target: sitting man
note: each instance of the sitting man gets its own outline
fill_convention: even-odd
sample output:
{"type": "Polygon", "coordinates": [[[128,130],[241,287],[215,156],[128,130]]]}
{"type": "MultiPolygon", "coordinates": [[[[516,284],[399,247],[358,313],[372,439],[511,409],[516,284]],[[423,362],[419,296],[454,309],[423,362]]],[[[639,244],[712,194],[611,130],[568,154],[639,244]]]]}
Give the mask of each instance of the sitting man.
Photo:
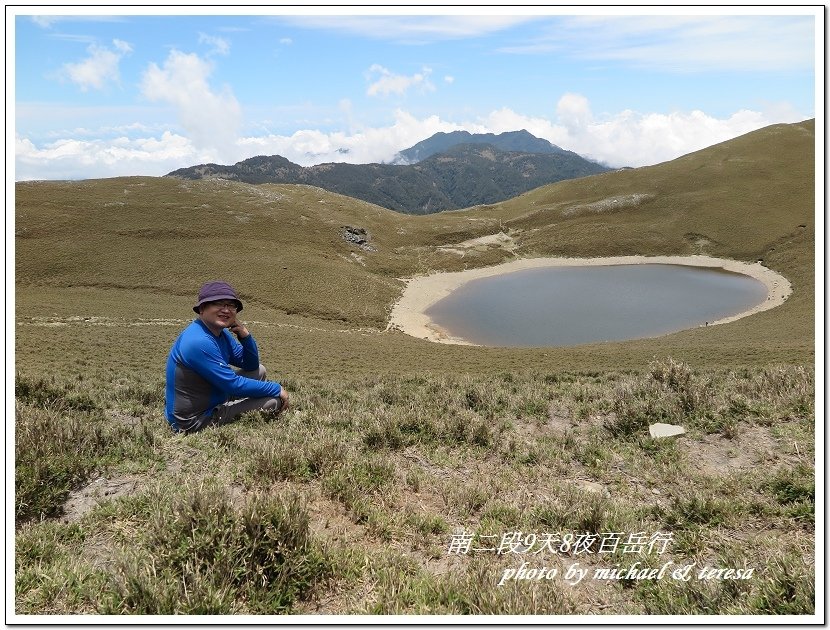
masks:
{"type": "Polygon", "coordinates": [[[235,317],[244,308],[234,289],[226,282],[212,281],[201,287],[194,310],[199,316],[176,338],[169,355],[166,368],[166,418],[175,432],[195,432],[212,423],[222,424],[247,411],[262,410],[276,414],[288,407],[288,394],[279,383],[265,381],[265,367],[260,363],[257,345],[245,325],[235,317]]]}

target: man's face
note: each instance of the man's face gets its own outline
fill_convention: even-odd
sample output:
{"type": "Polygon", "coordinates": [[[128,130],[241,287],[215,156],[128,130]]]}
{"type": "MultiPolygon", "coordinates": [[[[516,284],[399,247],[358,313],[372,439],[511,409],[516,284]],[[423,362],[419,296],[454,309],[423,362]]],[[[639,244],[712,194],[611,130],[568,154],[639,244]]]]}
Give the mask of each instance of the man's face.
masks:
{"type": "Polygon", "coordinates": [[[217,329],[227,328],[235,319],[237,311],[237,306],[235,302],[231,300],[219,300],[212,302],[207,302],[200,307],[200,317],[207,326],[213,329],[217,329]]]}

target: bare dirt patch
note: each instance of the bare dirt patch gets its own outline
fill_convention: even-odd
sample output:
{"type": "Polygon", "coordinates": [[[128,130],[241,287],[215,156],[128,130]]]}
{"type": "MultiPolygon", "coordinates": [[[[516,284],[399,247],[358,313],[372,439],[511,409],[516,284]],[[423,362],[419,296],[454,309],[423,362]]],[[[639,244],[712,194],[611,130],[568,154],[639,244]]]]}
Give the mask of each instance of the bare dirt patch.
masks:
{"type": "Polygon", "coordinates": [[[691,469],[699,470],[705,474],[713,476],[723,476],[736,472],[743,472],[757,467],[774,458],[779,446],[766,427],[753,426],[747,428],[731,439],[718,435],[708,435],[698,440],[690,441],[684,450],[686,458],[691,469]]]}
{"type": "Polygon", "coordinates": [[[127,426],[131,426],[140,425],[142,421],[142,418],[116,409],[108,409],[106,412],[106,416],[118,423],[127,426]]]}
{"type": "Polygon", "coordinates": [[[455,244],[443,246],[439,246],[437,250],[457,254],[463,257],[471,253],[480,253],[494,247],[500,248],[512,253],[518,246],[513,236],[504,232],[471,239],[455,244]]]}
{"type": "Polygon", "coordinates": [[[71,493],[67,501],[64,505],[64,513],[61,520],[68,523],[77,521],[101,503],[122,496],[128,496],[137,493],[142,478],[134,475],[109,478],[101,477],[93,480],[85,486],[71,493]]]}
{"type": "Polygon", "coordinates": [[[554,433],[561,434],[565,433],[578,427],[579,425],[572,416],[568,408],[553,401],[548,408],[549,426],[554,433]]]}
{"type": "Polygon", "coordinates": [[[639,206],[641,204],[654,198],[656,195],[643,193],[635,193],[626,195],[617,195],[593,202],[571,206],[562,211],[563,216],[571,216],[583,212],[599,213],[626,209],[639,206]]]}

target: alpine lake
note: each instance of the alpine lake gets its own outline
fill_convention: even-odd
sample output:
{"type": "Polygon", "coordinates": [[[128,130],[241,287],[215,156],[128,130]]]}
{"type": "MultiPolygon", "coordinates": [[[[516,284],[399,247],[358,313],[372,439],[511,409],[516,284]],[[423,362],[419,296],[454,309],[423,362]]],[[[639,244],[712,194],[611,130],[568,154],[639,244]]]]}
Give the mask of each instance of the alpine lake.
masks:
{"type": "Polygon", "coordinates": [[[432,322],[453,337],[475,345],[521,347],[560,347],[608,341],[619,341],[655,337],[709,324],[745,312],[767,300],[768,293],[764,283],[749,276],[717,268],[666,264],[623,264],[576,267],[555,267],[528,269],[468,281],[425,311],[432,322]]]}

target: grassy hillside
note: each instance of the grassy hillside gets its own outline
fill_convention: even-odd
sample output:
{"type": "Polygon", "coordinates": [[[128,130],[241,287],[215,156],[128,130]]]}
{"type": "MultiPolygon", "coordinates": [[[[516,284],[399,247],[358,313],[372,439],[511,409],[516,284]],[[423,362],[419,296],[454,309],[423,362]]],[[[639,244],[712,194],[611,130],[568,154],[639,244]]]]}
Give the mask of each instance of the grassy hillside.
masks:
{"type": "MultiPolygon", "coordinates": [[[[266,324],[259,334],[286,354],[285,374],[376,372],[380,356],[386,371],[472,371],[514,369],[611,369],[640,367],[655,356],[667,355],[705,365],[738,365],[812,361],[814,342],[814,140],[812,123],[772,127],[665,164],[590,177],[545,187],[505,203],[424,217],[405,216],[315,188],[272,185],[256,186],[220,181],[181,182],[167,178],[120,178],[96,181],[19,183],[16,188],[16,312],[21,321],[45,315],[46,303],[61,317],[108,316],[125,299],[141,303],[133,318],[189,318],[189,304],[201,282],[218,277],[232,281],[246,301],[246,318],[266,324]],[[794,293],[784,306],[725,326],[688,331],[654,340],[604,344],[572,349],[518,350],[440,347],[386,330],[388,311],[404,287],[401,279],[418,274],[495,264],[517,256],[583,256],[704,253],[747,261],[760,260],[792,281],[794,293]],[[456,251],[450,245],[502,231],[512,238],[512,249],[495,245],[456,251]],[[367,230],[369,250],[343,238],[346,225],[367,230]]],[[[161,362],[173,330],[155,331],[139,345],[153,345],[161,362]]],[[[74,332],[61,328],[38,328],[36,338],[69,335],[74,332]]],[[[31,329],[22,327],[18,339],[25,354],[31,329]]],[[[115,353],[124,355],[137,340],[130,335],[115,353]]]]}
{"type": "Polygon", "coordinates": [[[15,417],[16,613],[441,614],[810,614],[815,608],[814,279],[814,124],[774,126],[655,167],[619,171],[544,187],[503,203],[428,216],[408,216],[311,187],[145,178],[18,183],[15,190],[15,417]],[[586,256],[688,253],[762,261],[791,280],[794,292],[783,306],[734,322],[641,341],[552,349],[483,348],[437,345],[387,329],[388,313],[410,275],[496,264],[517,256],[586,256]],[[231,425],[173,438],[163,418],[163,367],[171,342],[192,317],[191,306],[200,283],[220,277],[235,284],[246,303],[242,315],[255,335],[269,372],[293,393],[294,408],[274,422],[254,412],[231,425]],[[749,580],[588,579],[573,587],[557,579],[498,582],[523,562],[564,571],[576,561],[589,568],[687,566],[754,570],[749,580]],[[672,533],[666,552],[600,553],[597,539],[583,549],[525,551],[528,533],[672,533]],[[508,552],[449,553],[449,544],[470,532],[479,548],[514,531],[524,531],[524,546],[508,552]],[[655,422],[681,424],[688,433],[674,441],[650,439],[647,426],[655,422]],[[465,242],[502,233],[498,244],[465,242]]]}

